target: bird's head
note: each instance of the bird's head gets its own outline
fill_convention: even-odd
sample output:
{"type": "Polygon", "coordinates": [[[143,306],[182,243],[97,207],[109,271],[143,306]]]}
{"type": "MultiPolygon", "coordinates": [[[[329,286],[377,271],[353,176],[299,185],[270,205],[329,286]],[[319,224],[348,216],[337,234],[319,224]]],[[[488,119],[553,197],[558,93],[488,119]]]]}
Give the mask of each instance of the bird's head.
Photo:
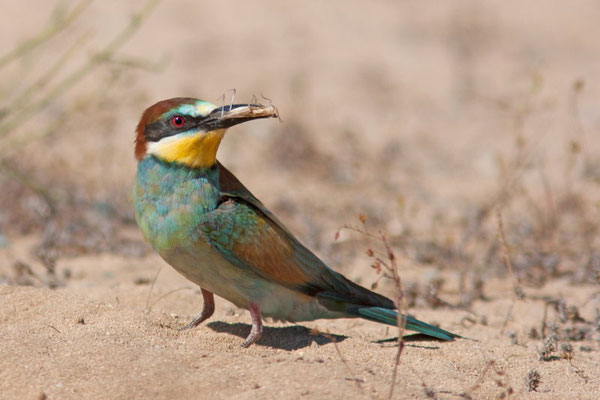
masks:
{"type": "Polygon", "coordinates": [[[216,153],[227,128],[246,121],[263,118],[278,117],[276,107],[248,104],[238,104],[219,107],[209,102],[191,98],[174,98],[167,100],[161,101],[148,108],[143,114],[136,130],[135,149],[135,156],[139,161],[148,155],[152,155],[164,161],[177,163],[194,168],[204,168],[213,166],[216,161],[216,153]]]}

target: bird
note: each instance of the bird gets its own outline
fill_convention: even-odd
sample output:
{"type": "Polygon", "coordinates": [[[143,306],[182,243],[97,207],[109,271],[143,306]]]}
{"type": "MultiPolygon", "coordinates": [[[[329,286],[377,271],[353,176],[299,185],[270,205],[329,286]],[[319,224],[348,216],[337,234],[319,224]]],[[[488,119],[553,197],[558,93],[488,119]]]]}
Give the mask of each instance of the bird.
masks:
{"type": "MultiPolygon", "coordinates": [[[[248,347],[257,341],[263,333],[263,318],[293,322],[341,318],[360,318],[394,326],[398,325],[398,313],[392,300],[356,284],[328,266],[296,238],[287,227],[230,172],[216,159],[217,151],[228,128],[254,119],[278,118],[278,111],[273,105],[247,104],[218,105],[194,98],[179,97],[160,101],[145,110],[136,128],[135,149],[137,172],[133,193],[136,221],[145,239],[164,260],[187,279],[199,286],[203,299],[202,312],[182,329],[194,328],[211,317],[215,311],[214,295],[220,296],[238,307],[249,310],[252,323],[250,332],[241,347],[248,347]]],[[[405,328],[437,339],[451,341],[460,336],[406,315],[405,328]]]]}

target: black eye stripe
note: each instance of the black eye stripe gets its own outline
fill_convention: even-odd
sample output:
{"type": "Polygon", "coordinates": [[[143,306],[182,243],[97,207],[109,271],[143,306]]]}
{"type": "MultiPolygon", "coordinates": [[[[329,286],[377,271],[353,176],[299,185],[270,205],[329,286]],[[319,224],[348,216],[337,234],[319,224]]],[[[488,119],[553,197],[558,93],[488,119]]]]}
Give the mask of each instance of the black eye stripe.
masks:
{"type": "Polygon", "coordinates": [[[158,141],[162,138],[178,134],[179,133],[199,127],[206,118],[207,117],[193,117],[185,115],[181,116],[186,119],[184,125],[180,128],[176,128],[172,126],[171,121],[175,115],[171,115],[171,116],[160,119],[146,126],[144,134],[148,141],[158,141]]]}

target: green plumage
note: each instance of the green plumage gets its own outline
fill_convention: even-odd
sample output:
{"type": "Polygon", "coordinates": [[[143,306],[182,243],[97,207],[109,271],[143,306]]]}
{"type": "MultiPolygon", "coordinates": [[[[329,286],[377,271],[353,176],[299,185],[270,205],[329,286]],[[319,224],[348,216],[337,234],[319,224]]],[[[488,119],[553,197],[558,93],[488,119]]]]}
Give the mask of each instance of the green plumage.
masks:
{"type": "MultiPolygon", "coordinates": [[[[137,180],[134,192],[137,221],[144,235],[159,254],[182,274],[202,287],[233,302],[238,306],[247,308],[249,302],[260,303],[263,315],[281,320],[298,321],[322,318],[358,317],[395,326],[397,315],[390,300],[355,284],[329,268],[311,252],[298,242],[278,220],[270,221],[271,213],[236,180],[231,182],[232,175],[219,164],[207,169],[195,169],[163,162],[152,156],[148,156],[139,162],[137,180]],[[272,265],[250,265],[249,261],[278,263],[298,270],[294,273],[286,271],[278,273],[272,265]],[[230,179],[225,185],[223,176],[230,179]]],[[[450,340],[457,336],[408,316],[406,328],[440,339],[450,340]]]]}
{"type": "MultiPolygon", "coordinates": [[[[396,326],[398,317],[391,300],[356,284],[331,269],[299,242],[285,226],[223,166],[217,162],[207,167],[199,167],[197,163],[185,165],[177,162],[165,162],[163,155],[190,160],[190,150],[205,160],[214,160],[218,145],[225,129],[235,124],[257,118],[277,117],[274,107],[254,105],[230,105],[219,108],[206,102],[187,98],[176,98],[160,102],[146,110],[139,124],[136,145],[138,167],[134,195],[137,222],[144,236],[161,257],[183,275],[201,287],[205,303],[203,313],[186,327],[194,327],[211,316],[214,310],[213,292],[240,307],[249,309],[252,317],[252,330],[243,346],[249,346],[262,335],[262,316],[289,321],[307,321],[322,318],[356,317],[396,326]]],[[[451,340],[459,336],[407,316],[405,328],[444,340],[451,340]]]]}
{"type": "Polygon", "coordinates": [[[166,250],[197,240],[200,232],[201,221],[206,213],[215,209],[219,200],[220,193],[218,188],[214,184],[217,172],[216,168],[212,169],[199,170],[163,162],[149,155],[138,163],[138,169],[137,178],[134,190],[134,198],[136,209],[136,218],[142,232],[157,251],[166,250]]]}

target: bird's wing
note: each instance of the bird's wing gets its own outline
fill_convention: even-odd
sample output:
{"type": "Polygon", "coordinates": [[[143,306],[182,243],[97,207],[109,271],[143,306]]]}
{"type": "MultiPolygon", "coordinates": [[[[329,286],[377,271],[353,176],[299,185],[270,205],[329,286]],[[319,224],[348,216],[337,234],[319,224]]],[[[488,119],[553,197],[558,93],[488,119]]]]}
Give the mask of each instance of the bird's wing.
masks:
{"type": "Polygon", "coordinates": [[[286,233],[293,237],[293,236],[284,225],[281,221],[264,206],[261,201],[256,198],[230,171],[217,161],[219,170],[219,185],[223,196],[240,199],[251,205],[262,213],[271,221],[286,233]]]}
{"type": "Polygon", "coordinates": [[[215,210],[205,215],[201,225],[202,235],[205,240],[224,257],[233,264],[241,268],[246,268],[269,280],[310,295],[324,294],[330,297],[335,297],[347,303],[393,308],[393,302],[385,297],[377,294],[355,284],[325,265],[320,259],[293,237],[286,227],[228,171],[220,165],[220,185],[222,193],[222,202],[215,210]]]}

